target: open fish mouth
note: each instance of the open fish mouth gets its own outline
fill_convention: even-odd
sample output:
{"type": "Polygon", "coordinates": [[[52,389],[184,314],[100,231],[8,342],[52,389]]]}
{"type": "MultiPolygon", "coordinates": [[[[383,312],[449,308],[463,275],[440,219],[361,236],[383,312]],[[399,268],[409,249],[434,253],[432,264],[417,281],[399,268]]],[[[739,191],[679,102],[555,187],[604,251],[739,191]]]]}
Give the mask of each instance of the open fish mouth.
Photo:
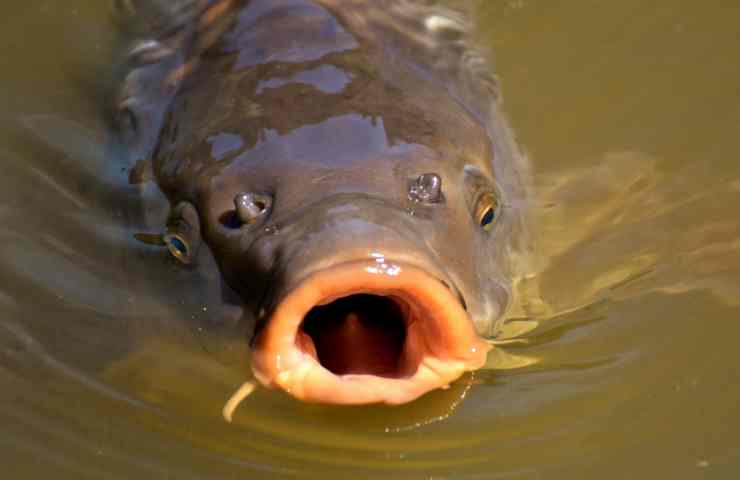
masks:
{"type": "Polygon", "coordinates": [[[310,274],[282,297],[255,340],[251,367],[258,381],[267,386],[281,389],[303,401],[336,404],[359,404],[376,403],[399,404],[409,402],[432,390],[446,387],[464,373],[484,366],[490,346],[476,334],[469,316],[457,297],[443,282],[419,268],[390,262],[357,261],[342,264],[310,274]]]}

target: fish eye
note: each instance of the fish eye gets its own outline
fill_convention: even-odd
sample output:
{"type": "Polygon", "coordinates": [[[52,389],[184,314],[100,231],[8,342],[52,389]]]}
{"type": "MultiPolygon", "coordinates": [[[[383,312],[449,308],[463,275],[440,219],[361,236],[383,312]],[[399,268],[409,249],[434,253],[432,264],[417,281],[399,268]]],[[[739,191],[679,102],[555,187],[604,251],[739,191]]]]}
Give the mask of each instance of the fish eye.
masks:
{"type": "Polygon", "coordinates": [[[497,220],[499,212],[499,202],[496,196],[492,193],[484,193],[479,199],[476,206],[475,215],[476,221],[485,232],[491,231],[497,220]]]}
{"type": "Polygon", "coordinates": [[[184,263],[188,263],[190,256],[190,248],[187,241],[179,235],[173,234],[169,234],[164,237],[164,241],[169,251],[175,258],[184,263]]]}
{"type": "Polygon", "coordinates": [[[162,240],[172,256],[183,264],[188,265],[194,262],[196,258],[200,243],[200,220],[198,214],[193,205],[187,202],[181,202],[173,209],[167,222],[167,233],[163,235],[162,240]]]}

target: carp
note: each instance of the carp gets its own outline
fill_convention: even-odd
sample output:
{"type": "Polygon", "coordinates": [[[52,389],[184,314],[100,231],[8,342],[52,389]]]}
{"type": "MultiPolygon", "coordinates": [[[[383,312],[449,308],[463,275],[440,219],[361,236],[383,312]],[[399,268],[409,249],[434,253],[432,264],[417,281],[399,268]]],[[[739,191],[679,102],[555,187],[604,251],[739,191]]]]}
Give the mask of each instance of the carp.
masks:
{"type": "Polygon", "coordinates": [[[485,58],[471,40],[472,25],[462,12],[432,2],[404,0],[184,0],[177,2],[118,0],[117,7],[139,21],[145,34],[128,55],[130,67],[117,107],[122,139],[148,170],[172,206],[162,243],[184,265],[196,262],[200,248],[209,248],[227,285],[237,293],[253,323],[251,370],[259,384],[282,390],[302,401],[336,404],[405,403],[451,383],[465,373],[482,367],[511,299],[512,285],[528,243],[526,232],[526,163],[501,112],[497,85],[485,58]]]}

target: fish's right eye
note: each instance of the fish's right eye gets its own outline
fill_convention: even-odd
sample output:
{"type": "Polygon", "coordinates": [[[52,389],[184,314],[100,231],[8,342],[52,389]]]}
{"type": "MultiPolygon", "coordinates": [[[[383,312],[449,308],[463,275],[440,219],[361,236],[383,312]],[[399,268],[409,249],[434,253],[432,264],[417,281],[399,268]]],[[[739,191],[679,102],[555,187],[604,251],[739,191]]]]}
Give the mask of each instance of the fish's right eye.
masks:
{"type": "Polygon", "coordinates": [[[478,199],[475,212],[475,218],[480,227],[486,232],[490,232],[493,228],[498,218],[500,207],[499,201],[495,194],[491,193],[485,193],[478,199]]]}

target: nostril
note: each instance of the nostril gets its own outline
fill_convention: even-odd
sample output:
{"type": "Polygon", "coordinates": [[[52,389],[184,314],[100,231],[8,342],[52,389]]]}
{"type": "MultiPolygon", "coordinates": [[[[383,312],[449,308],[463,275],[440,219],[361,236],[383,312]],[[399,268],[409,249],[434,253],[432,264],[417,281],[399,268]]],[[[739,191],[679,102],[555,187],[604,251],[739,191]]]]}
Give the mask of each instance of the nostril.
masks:
{"type": "Polygon", "coordinates": [[[409,199],[415,202],[431,204],[443,202],[444,198],[442,191],[442,179],[437,173],[427,173],[420,176],[410,183],[409,188],[409,199]]]}
{"type": "Polygon", "coordinates": [[[234,200],[236,214],[243,224],[253,224],[258,222],[269,214],[272,204],[272,198],[268,196],[264,195],[248,193],[243,193],[236,196],[234,200]]]}
{"type": "Polygon", "coordinates": [[[236,230],[240,229],[245,226],[254,225],[260,223],[269,215],[272,205],[272,198],[266,195],[247,193],[238,194],[234,199],[234,206],[235,208],[224,213],[219,218],[219,223],[227,229],[236,230]]]}
{"type": "Polygon", "coordinates": [[[226,228],[235,230],[240,229],[243,225],[243,223],[237,214],[236,210],[230,210],[221,215],[219,222],[226,228]]]}

